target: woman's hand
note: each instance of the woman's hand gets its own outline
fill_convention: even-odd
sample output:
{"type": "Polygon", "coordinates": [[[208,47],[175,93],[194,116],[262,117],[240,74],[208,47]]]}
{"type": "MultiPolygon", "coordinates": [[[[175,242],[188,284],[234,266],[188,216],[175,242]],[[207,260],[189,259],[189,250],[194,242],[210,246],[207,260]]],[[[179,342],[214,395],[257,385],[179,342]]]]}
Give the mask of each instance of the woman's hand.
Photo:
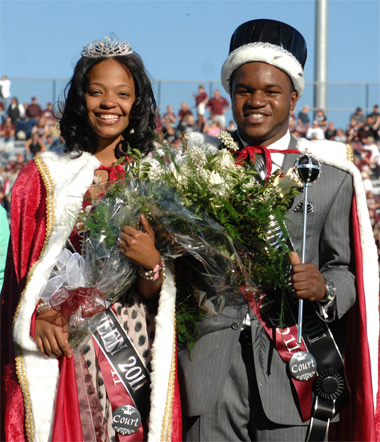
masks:
{"type": "MultiPolygon", "coordinates": [[[[144,215],[141,215],[140,220],[142,228],[142,232],[126,225],[121,232],[121,238],[120,251],[135,264],[143,267],[148,270],[153,270],[157,265],[161,263],[161,257],[155,246],[155,233],[144,215]]],[[[159,291],[163,281],[160,273],[160,276],[156,281],[144,279],[141,275],[139,278],[137,284],[137,288],[142,295],[147,298],[151,298],[159,291]]]]}
{"type": "Polygon", "coordinates": [[[38,348],[42,355],[48,358],[51,356],[60,357],[64,355],[71,359],[71,350],[68,343],[68,323],[61,313],[52,309],[37,314],[35,324],[35,340],[38,348]]]}
{"type": "Polygon", "coordinates": [[[121,238],[120,251],[135,264],[143,267],[149,270],[153,269],[158,264],[161,262],[161,257],[155,246],[155,233],[144,215],[141,215],[140,220],[142,228],[142,232],[129,226],[122,227],[121,238]]]}

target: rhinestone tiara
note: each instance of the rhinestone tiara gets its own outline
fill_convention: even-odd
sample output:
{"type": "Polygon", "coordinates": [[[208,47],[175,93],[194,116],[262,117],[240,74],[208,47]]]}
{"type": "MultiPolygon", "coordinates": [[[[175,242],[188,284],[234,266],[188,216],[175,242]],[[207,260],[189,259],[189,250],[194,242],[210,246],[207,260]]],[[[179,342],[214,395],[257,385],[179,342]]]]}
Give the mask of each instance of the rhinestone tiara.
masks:
{"type": "Polygon", "coordinates": [[[122,41],[118,38],[111,40],[111,38],[107,36],[100,40],[95,40],[83,47],[81,54],[84,57],[94,58],[107,57],[123,56],[128,55],[133,53],[129,43],[122,41]]]}

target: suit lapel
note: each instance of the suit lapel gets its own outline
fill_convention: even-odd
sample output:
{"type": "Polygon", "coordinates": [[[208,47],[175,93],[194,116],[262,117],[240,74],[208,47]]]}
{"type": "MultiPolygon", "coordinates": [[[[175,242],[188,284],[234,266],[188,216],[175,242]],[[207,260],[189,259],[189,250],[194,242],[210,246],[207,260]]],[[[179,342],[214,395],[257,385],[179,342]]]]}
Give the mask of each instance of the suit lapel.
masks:
{"type": "MultiPolygon", "coordinates": [[[[284,155],[284,159],[282,167],[284,175],[293,166],[295,162],[299,155],[300,154],[294,154],[288,153],[284,155]]],[[[291,135],[290,140],[288,147],[288,149],[295,149],[299,147],[297,146],[298,142],[296,138],[295,137],[291,135]]]]}

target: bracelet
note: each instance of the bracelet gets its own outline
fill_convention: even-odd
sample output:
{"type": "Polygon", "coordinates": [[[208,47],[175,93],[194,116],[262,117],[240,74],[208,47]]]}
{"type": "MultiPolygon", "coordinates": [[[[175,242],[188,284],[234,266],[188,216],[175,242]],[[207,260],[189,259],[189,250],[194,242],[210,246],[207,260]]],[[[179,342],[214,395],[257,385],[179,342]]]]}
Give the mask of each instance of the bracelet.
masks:
{"type": "Polygon", "coordinates": [[[50,305],[44,301],[42,300],[40,300],[36,310],[36,314],[39,314],[43,312],[48,311],[52,309],[50,305]]]}
{"type": "Polygon", "coordinates": [[[165,264],[163,260],[160,260],[162,261],[153,268],[155,269],[150,270],[146,270],[140,266],[139,271],[139,275],[143,278],[150,281],[154,281],[158,280],[160,276],[164,281],[165,279],[165,264]]]}

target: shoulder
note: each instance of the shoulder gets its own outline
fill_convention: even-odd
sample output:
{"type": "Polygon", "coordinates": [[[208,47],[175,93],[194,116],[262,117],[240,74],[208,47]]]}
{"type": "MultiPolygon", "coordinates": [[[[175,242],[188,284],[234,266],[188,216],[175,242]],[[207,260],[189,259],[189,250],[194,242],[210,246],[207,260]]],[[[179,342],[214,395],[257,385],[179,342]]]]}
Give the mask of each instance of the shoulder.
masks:
{"type": "Polygon", "coordinates": [[[34,183],[40,179],[40,175],[37,167],[35,161],[30,161],[23,167],[18,175],[13,187],[12,188],[12,199],[14,198],[15,194],[21,188],[24,194],[29,188],[32,192],[32,187],[33,183],[34,183]]]}
{"type": "Polygon", "coordinates": [[[359,170],[353,163],[353,153],[352,148],[350,145],[338,142],[325,140],[311,141],[300,139],[297,144],[298,149],[302,152],[308,152],[321,163],[324,169],[333,169],[330,175],[336,179],[344,179],[353,184],[357,196],[363,194],[364,190],[361,174],[359,170]]]}
{"type": "Polygon", "coordinates": [[[303,138],[297,141],[297,147],[302,152],[307,152],[323,163],[341,168],[342,167],[347,167],[350,163],[354,168],[353,161],[353,148],[348,144],[344,144],[344,143],[326,140],[316,140],[310,141],[303,138]]]}
{"type": "Polygon", "coordinates": [[[76,155],[75,152],[66,152],[65,145],[61,145],[54,148],[44,152],[39,155],[41,159],[49,168],[53,168],[58,167],[62,169],[66,167],[69,169],[89,165],[93,166],[94,168],[100,164],[95,156],[87,152],[83,152],[79,155],[76,155]]]}

